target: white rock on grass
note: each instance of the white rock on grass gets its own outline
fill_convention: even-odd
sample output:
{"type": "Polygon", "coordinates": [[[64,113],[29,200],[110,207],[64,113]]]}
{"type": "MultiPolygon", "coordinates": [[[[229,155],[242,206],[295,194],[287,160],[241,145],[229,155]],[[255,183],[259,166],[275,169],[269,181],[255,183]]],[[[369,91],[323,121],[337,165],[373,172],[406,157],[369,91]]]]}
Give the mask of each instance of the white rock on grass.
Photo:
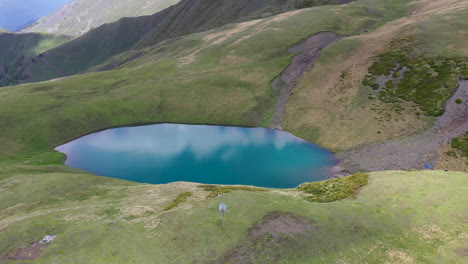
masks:
{"type": "Polygon", "coordinates": [[[53,241],[56,237],[56,235],[51,235],[53,236],[48,235],[46,236],[40,241],[38,242],[42,244],[46,243],[49,243],[53,241]]]}

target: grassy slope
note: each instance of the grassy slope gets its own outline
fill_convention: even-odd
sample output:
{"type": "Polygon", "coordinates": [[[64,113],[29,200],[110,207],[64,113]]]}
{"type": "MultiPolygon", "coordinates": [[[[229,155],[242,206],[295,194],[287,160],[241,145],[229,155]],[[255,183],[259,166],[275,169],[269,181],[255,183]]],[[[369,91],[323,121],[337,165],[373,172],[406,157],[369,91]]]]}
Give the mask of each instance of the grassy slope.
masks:
{"type": "Polygon", "coordinates": [[[280,258],[278,263],[463,263],[462,252],[466,252],[466,224],[462,212],[466,211],[467,174],[454,172],[445,173],[440,171],[410,172],[389,171],[369,174],[369,184],[362,189],[356,198],[350,198],[342,201],[322,204],[305,201],[295,190],[260,192],[236,191],[223,195],[222,201],[228,205],[225,230],[220,228],[220,216],[217,210],[219,199],[206,199],[207,192],[190,183],[175,183],[168,185],[145,185],[82,174],[62,172],[63,167],[53,167],[54,173],[39,173],[44,167],[27,168],[18,167],[0,174],[0,186],[2,193],[0,203],[0,242],[0,255],[7,254],[16,248],[24,247],[48,234],[59,235],[36,263],[61,263],[73,260],[73,262],[114,263],[181,263],[188,259],[200,263],[216,260],[236,245],[247,245],[257,263],[272,263],[262,258],[273,253],[280,258]],[[247,229],[269,212],[280,210],[299,214],[311,220],[317,228],[312,236],[289,239],[273,252],[268,246],[260,244],[252,248],[245,239],[247,229]],[[169,211],[163,211],[177,195],[188,191],[194,194],[188,201],[169,211]]]}
{"type": "Polygon", "coordinates": [[[123,17],[133,17],[149,15],[153,14],[178,2],[178,0],[156,0],[152,1],[142,0],[77,0],[70,4],[66,5],[52,14],[39,20],[33,25],[22,31],[25,32],[45,32],[75,36],[81,35],[92,29],[107,23],[111,23],[118,20],[123,17]]]}
{"type": "Polygon", "coordinates": [[[405,102],[403,106],[405,110],[400,113],[394,109],[392,105],[368,98],[368,94],[373,91],[369,88],[364,88],[361,83],[368,68],[373,63],[373,56],[383,52],[391,40],[403,36],[411,36],[425,44],[415,47],[432,56],[449,56],[467,54],[463,48],[468,41],[462,25],[467,25],[463,21],[467,14],[466,6],[458,1],[443,1],[447,8],[425,8],[429,1],[420,4],[416,15],[394,21],[366,34],[345,39],[327,48],[314,68],[304,75],[289,102],[284,118],[286,130],[290,131],[299,136],[333,150],[342,150],[370,141],[381,141],[413,134],[430,125],[433,118],[425,116],[418,117],[414,113],[421,112],[416,105],[410,102],[405,102]],[[444,32],[444,37],[440,37],[440,32],[444,32]]]}
{"type": "Polygon", "coordinates": [[[40,33],[21,34],[17,34],[9,33],[5,31],[6,34],[0,34],[0,63],[4,65],[13,61],[23,55],[23,56],[32,57],[38,54],[61,44],[65,42],[67,38],[63,36],[55,36],[50,34],[40,33]]]}
{"type": "Polygon", "coordinates": [[[100,128],[132,123],[165,121],[193,123],[215,123],[241,125],[267,126],[271,114],[275,97],[268,84],[287,65],[291,55],[286,52],[288,47],[313,33],[324,30],[331,30],[343,35],[351,34],[375,18],[370,15],[361,12],[366,9],[358,6],[342,7],[323,7],[292,12],[272,18],[228,26],[222,29],[193,35],[169,44],[171,48],[168,52],[162,44],[138,62],[142,66],[115,71],[86,74],[46,83],[17,86],[0,90],[0,125],[5,128],[0,133],[0,141],[5,147],[0,151],[1,155],[47,151],[66,140],[100,128]],[[40,113],[40,118],[35,118],[31,113],[40,113]],[[171,54],[178,50],[183,51],[177,55],[171,54]],[[227,34],[220,39],[220,33],[227,34]]]}
{"type": "MultiPolygon", "coordinates": [[[[144,24],[148,21],[148,17],[139,17],[137,18],[124,18],[114,23],[104,25],[82,36],[55,48],[47,51],[44,56],[50,64],[62,70],[66,76],[84,72],[91,67],[101,63],[110,57],[130,49],[141,38],[144,33],[144,24]]],[[[32,73],[39,72],[45,65],[41,64],[37,64],[32,67],[32,73]]],[[[33,79],[29,79],[28,82],[36,81],[33,79]]],[[[47,80],[48,78],[44,77],[40,80],[47,80]]],[[[42,77],[39,73],[38,78],[42,77]]]]}
{"type": "MultiPolygon", "coordinates": [[[[145,48],[165,40],[184,36],[196,32],[201,32],[237,21],[247,21],[255,18],[269,16],[302,7],[308,3],[316,2],[312,0],[307,0],[301,6],[293,0],[289,0],[281,2],[271,0],[265,1],[235,0],[235,3],[213,0],[194,3],[189,0],[184,0],[179,3],[153,15],[134,18],[123,18],[116,22],[103,25],[74,40],[44,53],[40,63],[35,64],[30,68],[34,76],[22,82],[34,82],[47,80],[63,76],[68,76],[85,72],[91,69],[96,70],[95,66],[116,55],[128,50],[135,53],[137,49],[145,48]],[[53,65],[57,70],[55,76],[50,74],[51,67],[48,65],[53,65]]],[[[319,4],[336,3],[336,1],[326,0],[319,4]]],[[[113,61],[107,68],[114,68],[109,66],[114,65],[113,61]]]]}
{"type": "Polygon", "coordinates": [[[69,38],[65,36],[56,36],[51,34],[41,33],[36,33],[18,34],[9,33],[5,34],[0,34],[0,73],[3,75],[0,78],[0,85],[11,84],[16,82],[14,81],[21,81],[16,77],[20,78],[30,72],[31,62],[32,58],[35,58],[39,54],[45,51],[65,43],[69,38]],[[10,69],[7,73],[4,68],[5,66],[10,69]],[[6,78],[7,74],[10,78],[6,78]]]}

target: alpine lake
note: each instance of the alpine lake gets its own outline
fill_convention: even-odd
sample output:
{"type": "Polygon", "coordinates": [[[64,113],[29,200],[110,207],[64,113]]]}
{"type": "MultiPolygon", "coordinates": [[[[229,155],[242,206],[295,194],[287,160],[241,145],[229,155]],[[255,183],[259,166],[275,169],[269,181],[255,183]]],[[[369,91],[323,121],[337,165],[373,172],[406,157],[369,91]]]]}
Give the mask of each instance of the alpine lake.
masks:
{"type": "Polygon", "coordinates": [[[325,149],[285,132],[261,128],[253,128],[195,125],[166,124],[114,128],[87,135],[60,146],[56,150],[67,154],[66,165],[99,175],[143,183],[160,184],[183,181],[211,184],[242,185],[277,188],[291,188],[305,182],[317,181],[329,178],[329,169],[337,164],[333,153],[325,149]]]}

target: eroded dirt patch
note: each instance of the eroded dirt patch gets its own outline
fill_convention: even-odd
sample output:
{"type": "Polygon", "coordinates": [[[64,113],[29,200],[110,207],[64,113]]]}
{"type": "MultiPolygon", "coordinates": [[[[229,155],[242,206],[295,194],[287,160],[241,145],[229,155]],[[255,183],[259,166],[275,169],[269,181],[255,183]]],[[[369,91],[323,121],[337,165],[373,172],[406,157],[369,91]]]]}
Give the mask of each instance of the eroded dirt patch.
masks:
{"type": "Polygon", "coordinates": [[[45,244],[35,242],[30,245],[26,247],[17,249],[5,257],[0,257],[0,260],[34,260],[40,257],[42,253],[48,246],[45,244]]]}
{"type": "Polygon", "coordinates": [[[302,217],[294,215],[289,213],[281,212],[274,212],[265,216],[261,222],[253,226],[249,231],[249,237],[255,239],[263,236],[269,233],[274,240],[282,235],[285,235],[291,237],[297,234],[302,233],[307,233],[316,229],[312,222],[302,217]]]}
{"type": "Polygon", "coordinates": [[[270,127],[276,129],[283,130],[282,121],[282,117],[286,109],[286,105],[289,98],[298,81],[304,73],[307,70],[311,67],[320,55],[323,49],[341,38],[333,32],[320,32],[307,38],[307,40],[290,48],[288,52],[293,54],[297,53],[297,55],[292,58],[291,62],[278,77],[272,81],[271,86],[274,91],[279,92],[271,122],[270,127]]]}
{"type": "Polygon", "coordinates": [[[278,261],[281,257],[278,251],[279,248],[285,246],[302,236],[311,236],[317,228],[313,222],[306,218],[285,212],[273,212],[266,215],[261,221],[250,228],[246,237],[245,241],[241,242],[235,247],[227,252],[220,260],[221,263],[273,263],[278,261]]]}

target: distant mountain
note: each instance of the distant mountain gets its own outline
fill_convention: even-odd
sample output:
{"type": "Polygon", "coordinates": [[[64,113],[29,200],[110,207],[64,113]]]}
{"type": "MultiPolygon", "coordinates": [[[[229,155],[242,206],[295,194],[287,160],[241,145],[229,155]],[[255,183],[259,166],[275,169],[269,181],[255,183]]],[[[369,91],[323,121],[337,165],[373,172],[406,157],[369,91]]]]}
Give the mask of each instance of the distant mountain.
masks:
{"type": "Polygon", "coordinates": [[[10,31],[15,31],[28,23],[36,20],[41,17],[48,15],[56,10],[65,4],[71,2],[71,0],[0,0],[0,28],[4,28],[10,31]]]}
{"type": "MultiPolygon", "coordinates": [[[[263,17],[267,17],[287,11],[319,4],[339,4],[346,0],[263,0],[258,1],[244,0],[236,0],[231,2],[215,0],[183,0],[178,3],[151,16],[145,16],[133,18],[123,18],[116,22],[103,25],[91,31],[64,44],[43,52],[35,58],[36,63],[31,65],[20,65],[20,72],[27,66],[29,74],[13,81],[0,79],[0,86],[15,84],[19,82],[31,82],[40,81],[83,73],[92,70],[97,70],[93,68],[106,62],[115,55],[131,50],[137,50],[148,47],[165,40],[211,29],[234,22],[245,21],[263,17]]],[[[117,67],[113,61],[100,69],[107,70],[117,67]]]]}
{"type": "Polygon", "coordinates": [[[37,20],[38,19],[35,19],[31,20],[18,27],[15,31],[20,31],[34,24],[37,20]]]}
{"type": "Polygon", "coordinates": [[[146,0],[76,0],[64,6],[49,16],[41,18],[37,22],[21,31],[22,32],[44,32],[74,36],[80,36],[87,32],[104,24],[114,22],[123,17],[135,17],[149,15],[153,14],[179,2],[179,0],[154,0],[150,1],[146,0]]]}

